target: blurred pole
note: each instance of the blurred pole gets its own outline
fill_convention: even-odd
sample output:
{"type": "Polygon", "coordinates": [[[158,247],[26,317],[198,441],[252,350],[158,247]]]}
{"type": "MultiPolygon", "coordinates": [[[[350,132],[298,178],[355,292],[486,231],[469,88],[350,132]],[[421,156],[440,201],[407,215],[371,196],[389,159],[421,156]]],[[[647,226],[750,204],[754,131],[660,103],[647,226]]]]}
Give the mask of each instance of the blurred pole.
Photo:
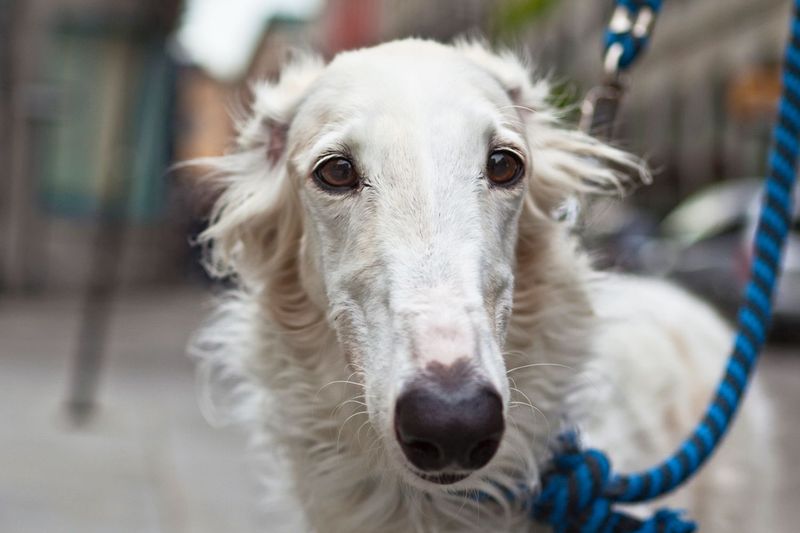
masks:
{"type": "MultiPolygon", "coordinates": [[[[11,22],[14,9],[12,0],[0,0],[0,161],[5,169],[9,168],[11,155],[9,134],[12,108],[11,100],[12,82],[12,52],[11,22]]],[[[10,176],[6,176],[0,180],[0,212],[7,212],[11,188],[11,181],[10,176]]],[[[10,236],[6,234],[4,239],[0,240],[0,290],[2,290],[5,274],[6,254],[10,254],[6,240],[10,240],[10,236]]]]}
{"type": "Polygon", "coordinates": [[[117,216],[109,215],[101,216],[95,239],[89,279],[84,297],[81,320],[76,350],[74,356],[67,406],[71,420],[78,425],[89,420],[95,410],[99,377],[102,370],[112,318],[114,300],[119,284],[119,269],[124,248],[126,229],[124,213],[117,216]]]}
{"type": "MultiPolygon", "coordinates": [[[[121,85],[123,93],[114,120],[118,137],[113,141],[114,151],[118,157],[103,181],[100,194],[100,210],[97,220],[98,224],[83,302],[81,320],[68,391],[67,406],[68,414],[72,422],[78,425],[88,422],[96,411],[96,399],[99,380],[103,368],[115,299],[120,281],[119,271],[122,261],[129,208],[132,176],[124,174],[117,180],[113,172],[121,167],[126,154],[125,125],[129,116],[130,92],[136,85],[132,68],[125,68],[121,85]],[[116,206],[115,197],[121,200],[116,206]]],[[[132,44],[128,44],[126,51],[128,65],[134,64],[135,56],[132,44]]]]}
{"type": "Polygon", "coordinates": [[[102,171],[105,178],[100,186],[97,226],[78,336],[67,394],[67,407],[70,418],[75,424],[86,423],[96,411],[98,386],[104,366],[115,303],[119,291],[128,231],[132,220],[154,215],[141,205],[147,202],[152,211],[159,209],[154,198],[147,196],[147,179],[164,179],[163,171],[168,162],[173,132],[171,128],[175,86],[173,65],[166,53],[167,39],[174,29],[182,4],[181,0],[148,0],[142,3],[142,14],[147,18],[120,24],[118,18],[110,18],[104,23],[115,37],[114,49],[120,51],[120,57],[112,62],[120,73],[106,78],[119,98],[106,121],[115,125],[106,149],[111,151],[110,165],[102,171]]]}
{"type": "Polygon", "coordinates": [[[0,182],[0,244],[2,251],[0,258],[0,281],[5,289],[29,288],[29,280],[26,269],[27,248],[22,235],[31,218],[29,211],[30,185],[27,174],[29,130],[27,126],[26,107],[21,88],[26,76],[25,62],[28,56],[26,46],[30,40],[22,33],[25,26],[26,5],[18,0],[0,0],[0,167],[3,173],[0,182]]]}

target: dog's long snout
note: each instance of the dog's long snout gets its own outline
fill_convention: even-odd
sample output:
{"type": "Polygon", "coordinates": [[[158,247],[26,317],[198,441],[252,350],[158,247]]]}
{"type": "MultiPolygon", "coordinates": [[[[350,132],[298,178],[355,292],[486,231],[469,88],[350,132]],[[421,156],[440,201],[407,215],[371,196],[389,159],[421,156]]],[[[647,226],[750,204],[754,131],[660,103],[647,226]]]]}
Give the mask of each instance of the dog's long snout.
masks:
{"type": "Polygon", "coordinates": [[[476,470],[486,465],[497,451],[504,429],[503,405],[500,395],[488,384],[471,376],[459,383],[454,383],[449,372],[431,372],[409,384],[396,403],[395,420],[396,435],[405,455],[415,467],[427,472],[451,468],[461,470],[476,470]]]}

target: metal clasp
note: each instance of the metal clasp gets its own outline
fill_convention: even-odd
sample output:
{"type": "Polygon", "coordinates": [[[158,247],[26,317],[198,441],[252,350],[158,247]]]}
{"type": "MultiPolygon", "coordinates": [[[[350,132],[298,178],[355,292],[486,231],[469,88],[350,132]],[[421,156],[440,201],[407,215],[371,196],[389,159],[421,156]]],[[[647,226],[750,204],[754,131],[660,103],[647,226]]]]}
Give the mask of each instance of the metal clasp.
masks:
{"type": "Polygon", "coordinates": [[[614,138],[616,121],[621,102],[626,88],[618,76],[603,84],[592,88],[587,94],[581,105],[581,115],[579,126],[582,131],[595,137],[606,140],[614,138]]]}

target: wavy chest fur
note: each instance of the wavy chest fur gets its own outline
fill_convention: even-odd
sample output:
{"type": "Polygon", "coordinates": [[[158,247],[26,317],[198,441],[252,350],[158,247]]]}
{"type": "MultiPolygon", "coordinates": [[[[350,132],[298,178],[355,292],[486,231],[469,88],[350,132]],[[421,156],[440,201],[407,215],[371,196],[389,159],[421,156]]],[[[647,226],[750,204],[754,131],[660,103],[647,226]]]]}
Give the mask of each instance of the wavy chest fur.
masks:
{"type": "MultiPolygon", "coordinates": [[[[320,349],[307,355],[293,352],[272,329],[257,298],[238,293],[222,304],[216,318],[199,336],[194,348],[215,389],[222,387],[230,412],[253,433],[266,486],[265,531],[340,533],[349,532],[396,532],[547,531],[530,522],[521,506],[479,502],[465,494],[429,493],[404,484],[383,455],[383,447],[363,410],[358,374],[348,370],[334,336],[329,332],[319,338],[320,349]]],[[[592,334],[586,323],[584,333],[568,327],[557,306],[523,327],[543,332],[526,352],[507,351],[507,360],[514,389],[508,434],[495,461],[489,465],[485,479],[475,479],[474,490],[498,494],[497,486],[516,489],[521,479],[535,484],[540,466],[548,457],[548,443],[566,421],[581,425],[586,442],[610,451],[616,467],[624,471],[644,467],[667,454],[695,421],[718,374],[730,333],[711,310],[666,285],[612,278],[601,283],[593,298],[603,328],[592,334]],[[694,327],[683,327],[688,319],[694,327]]],[[[690,508],[708,531],[725,531],[733,524],[748,523],[760,528],[769,518],[768,505],[762,501],[757,514],[741,501],[752,496],[744,484],[769,486],[772,472],[768,464],[755,464],[751,459],[769,447],[769,411],[757,382],[726,446],[701,476],[673,498],[673,504],[690,508]]]]}

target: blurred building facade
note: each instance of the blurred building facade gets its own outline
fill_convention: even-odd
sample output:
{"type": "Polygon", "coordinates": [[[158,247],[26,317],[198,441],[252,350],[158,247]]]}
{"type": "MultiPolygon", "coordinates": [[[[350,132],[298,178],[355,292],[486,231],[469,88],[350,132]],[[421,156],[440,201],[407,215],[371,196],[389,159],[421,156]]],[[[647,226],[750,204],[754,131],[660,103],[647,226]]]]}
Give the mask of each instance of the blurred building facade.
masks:
{"type": "Polygon", "coordinates": [[[421,0],[327,0],[316,15],[308,19],[299,19],[278,14],[266,22],[263,36],[252,58],[244,80],[275,77],[292,49],[313,50],[328,58],[339,52],[375,44],[394,39],[412,36],[447,41],[459,35],[485,35],[490,29],[494,10],[505,0],[440,0],[436,2],[421,0]]]}
{"type": "Polygon", "coordinates": [[[133,281],[160,278],[174,261],[163,249],[171,245],[165,228],[167,188],[165,171],[169,161],[172,141],[170,126],[174,96],[174,65],[166,51],[168,37],[178,20],[180,0],[3,0],[2,35],[9,47],[3,47],[2,111],[6,134],[0,209],[0,286],[6,290],[55,288],[82,285],[90,275],[91,265],[98,257],[99,222],[112,220],[120,230],[109,249],[119,257],[121,279],[133,281]]]}
{"type": "Polygon", "coordinates": [[[330,54],[344,50],[388,40],[412,36],[447,41],[459,35],[485,35],[490,28],[494,11],[505,0],[439,0],[435,2],[424,0],[328,0],[323,18],[329,20],[328,41],[324,49],[330,54]],[[351,33],[355,33],[361,38],[354,38],[351,33]]]}
{"type": "MultiPolygon", "coordinates": [[[[654,32],[654,39],[628,79],[630,89],[622,110],[619,135],[620,142],[637,153],[647,156],[658,173],[654,185],[636,193],[636,200],[661,213],[704,185],[726,179],[764,175],[771,125],[779,94],[779,66],[786,40],[791,2],[787,0],[675,0],[665,3],[654,32]]],[[[602,79],[601,60],[603,36],[614,2],[587,2],[580,0],[562,0],[526,28],[520,39],[533,51],[532,56],[558,78],[575,81],[575,98],[602,79]]]]}

